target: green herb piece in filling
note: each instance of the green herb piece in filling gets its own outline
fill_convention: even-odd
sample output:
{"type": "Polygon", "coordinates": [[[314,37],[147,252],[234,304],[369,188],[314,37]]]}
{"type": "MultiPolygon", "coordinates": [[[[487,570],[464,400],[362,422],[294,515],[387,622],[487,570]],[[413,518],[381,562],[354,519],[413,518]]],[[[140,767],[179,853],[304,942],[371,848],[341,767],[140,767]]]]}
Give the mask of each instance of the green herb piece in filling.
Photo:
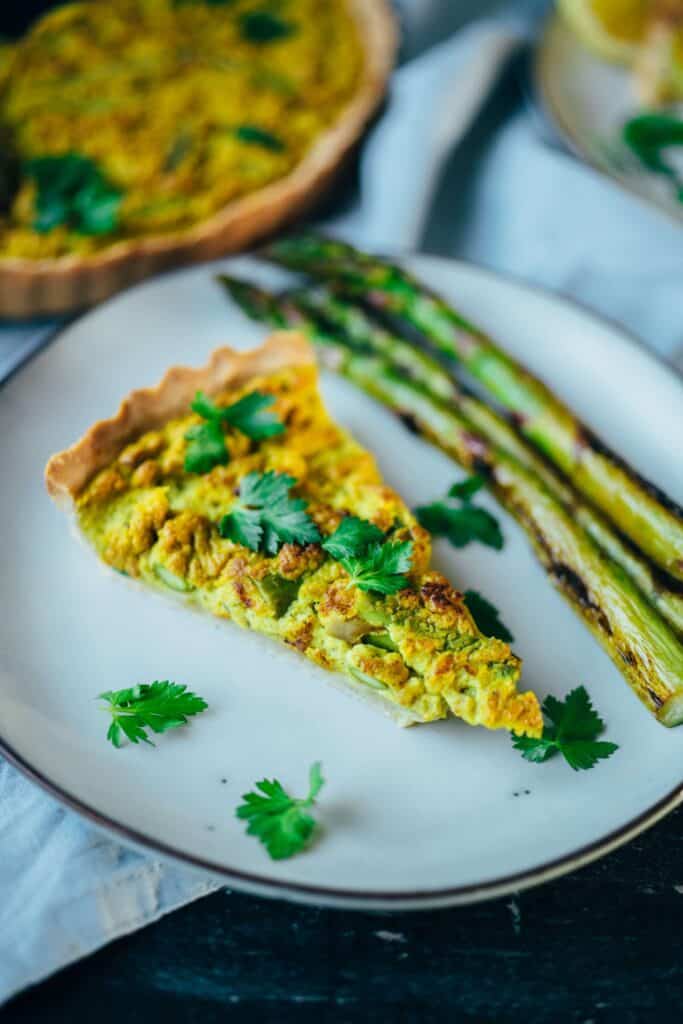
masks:
{"type": "Polygon", "coordinates": [[[296,598],[301,581],[288,579],[277,574],[268,574],[261,579],[254,581],[263,598],[270,604],[277,619],[282,617],[296,598]]]}
{"type": "Polygon", "coordinates": [[[296,31],[296,26],[286,21],[276,14],[266,10],[257,10],[242,14],[239,19],[239,25],[242,36],[247,41],[258,44],[274,42],[288,37],[296,31]]]}
{"type": "Polygon", "coordinates": [[[68,153],[63,155],[37,157],[26,162],[23,168],[24,174],[36,183],[36,215],[33,226],[36,231],[43,233],[63,224],[79,233],[87,235],[100,235],[112,232],[117,226],[122,193],[111,184],[92,160],[76,153],[68,153]]]}
{"type": "Polygon", "coordinates": [[[237,127],[234,133],[237,139],[242,142],[247,144],[260,146],[274,152],[282,152],[285,148],[285,144],[281,139],[270,132],[257,126],[248,124],[244,124],[237,127]]]}

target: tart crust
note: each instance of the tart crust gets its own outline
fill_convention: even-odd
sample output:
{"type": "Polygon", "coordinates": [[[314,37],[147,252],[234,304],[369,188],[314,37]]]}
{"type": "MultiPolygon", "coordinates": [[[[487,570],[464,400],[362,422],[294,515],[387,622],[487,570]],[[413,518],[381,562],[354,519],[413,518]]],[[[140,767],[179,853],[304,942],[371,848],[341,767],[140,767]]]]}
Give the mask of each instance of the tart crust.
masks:
{"type": "Polygon", "coordinates": [[[320,135],[301,162],[287,176],[229,204],[211,217],[182,232],[124,240],[92,255],[36,260],[9,258],[0,260],[0,315],[20,318],[42,314],[54,314],[87,307],[144,278],[173,265],[208,260],[241,249],[285,225],[318,200],[353,147],[383,97],[394,61],[399,33],[388,0],[349,0],[350,9],[357,23],[365,55],[364,72],[356,94],[334,124],[320,135]]]}
{"type": "Polygon", "coordinates": [[[251,379],[275,373],[286,368],[316,364],[311,346],[302,334],[289,331],[274,332],[259,348],[238,352],[227,346],[214,350],[205,367],[172,366],[156,386],[132,391],[123,399],[115,416],[94,423],[74,445],[50,458],[45,470],[46,487],[51,497],[60,505],[71,506],[76,496],[92,476],[112,461],[123,447],[138,436],[187,411],[197,390],[213,395],[229,388],[243,385],[251,379]]]}

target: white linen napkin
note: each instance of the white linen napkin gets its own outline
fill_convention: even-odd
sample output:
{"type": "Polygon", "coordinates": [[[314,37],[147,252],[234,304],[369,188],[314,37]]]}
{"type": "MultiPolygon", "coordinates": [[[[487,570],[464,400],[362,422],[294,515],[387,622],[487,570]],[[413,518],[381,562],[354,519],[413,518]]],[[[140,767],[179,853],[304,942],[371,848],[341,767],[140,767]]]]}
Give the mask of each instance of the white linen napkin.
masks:
{"type": "MultiPolygon", "coordinates": [[[[547,148],[535,135],[530,118],[501,93],[480,125],[476,116],[508,58],[523,36],[519,26],[502,17],[480,22],[404,65],[394,78],[389,104],[365,146],[361,168],[361,194],[353,209],[327,223],[329,228],[367,245],[389,250],[419,247],[435,188],[438,204],[426,238],[438,237],[440,250],[561,289],[627,323],[664,357],[683,356],[683,291],[680,287],[683,232],[565,154],[547,148]],[[440,180],[446,158],[456,144],[458,149],[440,180]]],[[[0,1004],[22,988],[111,941],[214,889],[215,882],[119,845],[58,804],[0,759],[0,1004]]],[[[22,357],[45,340],[44,325],[0,327],[0,381],[22,357]]],[[[418,35],[438,23],[439,5],[446,18],[454,17],[450,0],[403,0],[408,28],[418,35]]]]}

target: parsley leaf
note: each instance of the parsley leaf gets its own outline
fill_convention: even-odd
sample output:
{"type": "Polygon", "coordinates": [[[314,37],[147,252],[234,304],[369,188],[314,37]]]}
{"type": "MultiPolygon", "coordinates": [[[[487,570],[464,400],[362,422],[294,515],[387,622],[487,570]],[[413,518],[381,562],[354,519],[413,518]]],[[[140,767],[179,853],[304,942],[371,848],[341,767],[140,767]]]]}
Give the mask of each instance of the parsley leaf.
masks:
{"type": "Polygon", "coordinates": [[[351,582],[364,591],[374,591],[386,594],[393,594],[407,586],[406,573],[410,572],[413,541],[395,542],[385,542],[385,533],[372,523],[353,516],[349,516],[341,521],[335,532],[324,540],[322,546],[349,574],[351,582]]]}
{"type": "Polygon", "coordinates": [[[195,715],[206,709],[208,705],[203,699],[188,691],[186,686],[166,681],[156,681],[151,684],[143,684],[117,691],[106,691],[98,696],[107,702],[112,719],[106,738],[117,748],[121,747],[124,736],[136,745],[140,741],[153,745],[146,733],[147,728],[158,734],[185,725],[188,717],[195,715]]]}
{"type": "Polygon", "coordinates": [[[478,628],[485,636],[497,638],[508,643],[514,642],[514,637],[500,619],[498,609],[475,590],[466,590],[465,597],[467,606],[478,628]]]}
{"type": "Polygon", "coordinates": [[[36,231],[44,233],[59,225],[64,224],[81,234],[90,235],[108,234],[116,228],[123,194],[107,180],[95,162],[77,153],[32,158],[24,166],[24,173],[36,183],[36,215],[33,226],[36,231]]]}
{"type": "Polygon", "coordinates": [[[349,575],[350,582],[366,592],[374,591],[385,594],[393,594],[408,586],[406,574],[410,571],[413,541],[402,542],[387,542],[383,544],[372,544],[364,555],[359,557],[344,557],[337,559],[349,575]]]}
{"type": "Polygon", "coordinates": [[[257,145],[275,152],[282,152],[285,148],[283,141],[277,136],[264,129],[254,125],[248,124],[244,124],[237,127],[234,133],[236,138],[243,143],[253,145],[257,145]]]}
{"type": "Polygon", "coordinates": [[[190,428],[184,437],[189,443],[187,447],[184,466],[186,471],[201,474],[210,471],[215,465],[226,464],[229,460],[229,454],[222,427],[224,423],[238,430],[253,440],[257,441],[282,433],[285,428],[274,412],[267,411],[275,401],[274,396],[256,391],[248,394],[227,407],[219,407],[204,392],[198,391],[191,405],[192,410],[202,417],[206,422],[190,428]]]}
{"type": "Polygon", "coordinates": [[[617,744],[596,739],[605,730],[605,724],[593,707],[585,687],[580,686],[568,694],[563,702],[549,695],[541,708],[551,724],[544,725],[543,736],[539,739],[522,736],[513,736],[513,745],[529,762],[542,763],[559,752],[575,771],[591,769],[599,760],[609,758],[618,748],[617,744]]]}
{"type": "Polygon", "coordinates": [[[236,402],[220,411],[222,420],[253,440],[260,440],[283,433],[285,429],[284,425],[274,412],[268,411],[275,402],[275,396],[255,391],[244,396],[236,402]]]}
{"type": "Polygon", "coordinates": [[[264,474],[251,472],[241,480],[239,500],[230,512],[221,519],[219,529],[221,536],[243,545],[255,551],[262,550],[271,555],[275,555],[283,543],[297,543],[303,545],[319,542],[321,538],[317,527],[306,511],[306,502],[302,499],[294,499],[289,496],[289,490],[297,483],[296,478],[270,470],[264,474]]]}
{"type": "Polygon", "coordinates": [[[663,175],[669,178],[674,186],[678,200],[683,202],[683,179],[676,167],[667,157],[673,147],[683,145],[683,122],[678,117],[663,113],[646,113],[637,115],[626,122],[623,127],[623,140],[649,171],[663,175]]]}
{"type": "Polygon", "coordinates": [[[352,516],[344,517],[334,532],[322,544],[323,548],[336,560],[360,555],[372,544],[382,543],[384,536],[383,532],[375,525],[365,520],[352,516]]]}
{"type": "Polygon", "coordinates": [[[193,473],[202,474],[209,472],[214,466],[228,463],[229,455],[220,421],[210,420],[204,423],[193,426],[185,433],[185,438],[188,442],[186,450],[184,465],[185,471],[193,473]]]}
{"type": "Polygon", "coordinates": [[[503,547],[504,539],[497,519],[485,509],[471,505],[471,499],[486,482],[481,475],[474,475],[453,485],[448,492],[448,496],[460,500],[460,507],[455,507],[442,500],[416,509],[415,513],[421,525],[435,537],[446,537],[454,547],[460,548],[476,540],[497,550],[503,547]]]}
{"type": "Polygon", "coordinates": [[[466,504],[459,508],[454,508],[442,502],[436,502],[429,505],[416,508],[415,513],[421,525],[435,537],[446,537],[454,547],[461,548],[473,541],[478,541],[497,550],[503,548],[504,540],[498,521],[485,509],[466,504]]]}
{"type": "Polygon", "coordinates": [[[304,799],[291,798],[279,781],[264,779],[255,784],[258,792],[250,791],[242,796],[243,803],[236,810],[237,817],[248,822],[247,834],[256,836],[266,848],[271,858],[275,860],[288,858],[304,849],[317,827],[315,820],[306,812],[314,803],[324,783],[320,762],[316,762],[310,767],[308,796],[304,799]]]}
{"type": "Polygon", "coordinates": [[[457,482],[449,489],[448,493],[450,497],[457,498],[464,502],[468,502],[474,494],[475,494],[485,485],[485,478],[478,474],[474,474],[461,481],[457,482]]]}
{"type": "Polygon", "coordinates": [[[278,15],[266,10],[257,10],[242,14],[239,20],[240,31],[244,39],[250,42],[259,44],[272,42],[286,38],[295,31],[295,26],[278,15]]]}

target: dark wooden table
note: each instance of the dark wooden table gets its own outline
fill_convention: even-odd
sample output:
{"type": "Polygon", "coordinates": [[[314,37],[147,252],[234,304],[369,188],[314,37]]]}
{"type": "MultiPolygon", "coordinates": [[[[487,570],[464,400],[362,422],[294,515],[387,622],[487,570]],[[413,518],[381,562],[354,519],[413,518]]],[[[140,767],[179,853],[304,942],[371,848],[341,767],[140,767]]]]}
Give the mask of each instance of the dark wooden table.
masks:
{"type": "Polygon", "coordinates": [[[683,1022],[683,808],[649,832],[607,858],[547,886],[493,902],[450,910],[418,913],[372,914],[305,907],[221,891],[113,944],[17,998],[0,1013],[1,1024],[69,1022],[75,1024],[209,1022],[351,1022],[401,1024],[447,1020],[456,1024],[523,1021],[527,1024],[666,1024],[683,1022]]]}

